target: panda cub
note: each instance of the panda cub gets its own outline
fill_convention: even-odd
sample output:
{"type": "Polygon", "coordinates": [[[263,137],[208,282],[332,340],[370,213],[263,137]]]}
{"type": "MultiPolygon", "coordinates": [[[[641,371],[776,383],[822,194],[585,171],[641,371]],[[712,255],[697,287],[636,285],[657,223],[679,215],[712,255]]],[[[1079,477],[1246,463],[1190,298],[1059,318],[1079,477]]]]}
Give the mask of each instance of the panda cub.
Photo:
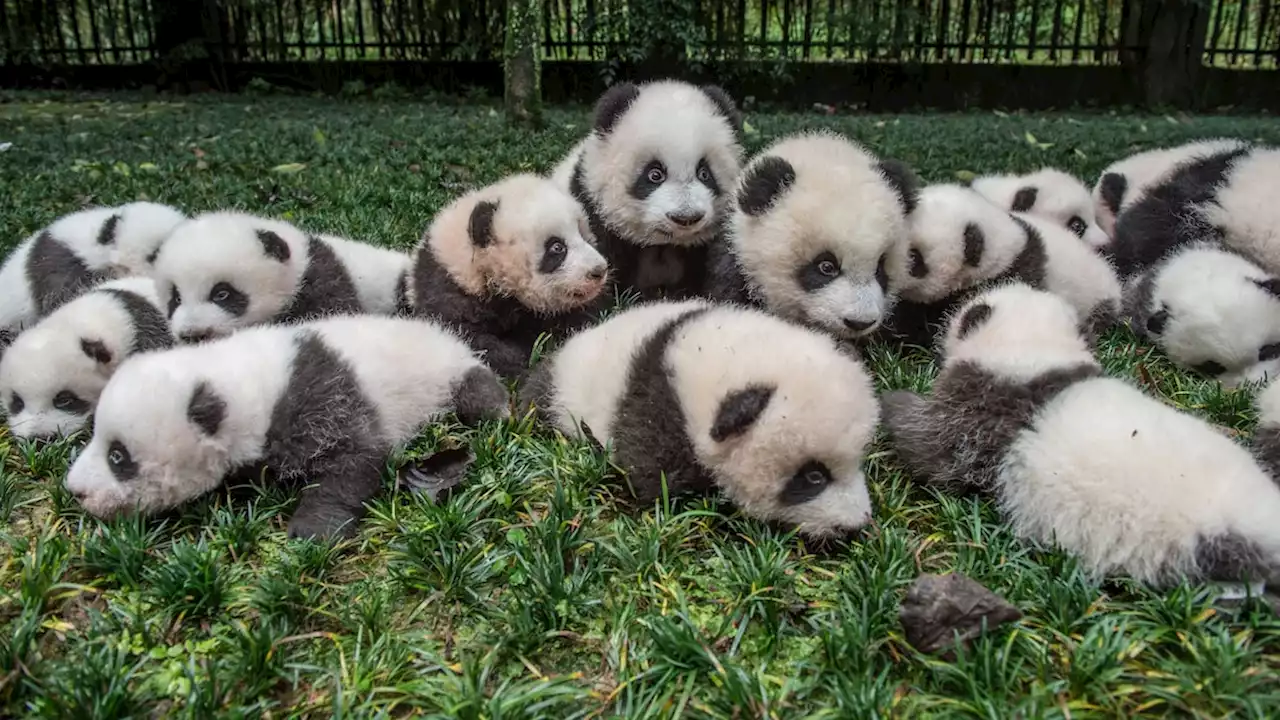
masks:
{"type": "Polygon", "coordinates": [[[896,161],[879,159],[862,147],[834,132],[820,131],[789,136],[766,148],[746,166],[737,187],[726,238],[713,243],[709,253],[708,295],[721,300],[755,303],[782,317],[821,329],[843,339],[862,338],[876,331],[887,318],[895,302],[897,287],[906,274],[906,243],[908,220],[916,201],[917,180],[910,170],[896,161]]]}
{"type": "Polygon", "coordinates": [[[1095,208],[1089,188],[1077,178],[1060,170],[1047,167],[1026,175],[995,175],[980,177],[972,181],[972,187],[994,203],[1011,212],[1024,213],[1041,218],[1069,231],[1088,246],[1097,250],[1108,245],[1110,238],[1098,225],[1095,218],[1095,208]]]}
{"type": "Polygon", "coordinates": [[[857,360],[839,350],[834,339],[757,310],[694,300],[643,302],[571,338],[553,355],[539,363],[520,390],[519,409],[535,408],[540,418],[567,434],[584,437],[610,449],[640,503],[649,504],[661,496],[663,475],[671,494],[720,490],[746,514],[762,520],[793,524],[809,536],[824,537],[855,530],[870,520],[872,510],[861,461],[878,424],[879,408],[868,374],[857,360]]]}
{"type": "Polygon", "coordinates": [[[607,90],[596,103],[593,131],[568,154],[579,156],[570,180],[571,191],[587,211],[598,246],[614,272],[614,280],[619,289],[633,291],[643,298],[680,297],[701,293],[706,278],[706,244],[719,235],[731,202],[730,193],[742,163],[741,118],[734,101],[720,88],[667,80],[640,84],[620,83],[607,90]]]}
{"type": "Polygon", "coordinates": [[[0,268],[0,332],[10,340],[18,332],[103,280],[150,273],[156,250],[172,229],[187,218],[175,208],[151,202],[135,202],[115,207],[90,208],[63,216],[19,244],[0,268]]]}
{"type": "Polygon", "coordinates": [[[1252,440],[1252,449],[1258,461],[1276,482],[1280,483],[1280,381],[1273,380],[1259,392],[1255,399],[1255,405],[1258,412],[1258,421],[1252,440]]]}
{"type": "Polygon", "coordinates": [[[170,347],[173,342],[153,280],[145,277],[129,277],[103,282],[89,291],[68,302],[19,335],[0,361],[0,399],[8,413],[8,425],[12,436],[23,438],[47,438],[74,433],[86,424],[107,381],[123,361],[133,354],[170,347]]]}
{"type": "Polygon", "coordinates": [[[451,410],[465,423],[509,417],[509,397],[497,378],[458,337],[433,323],[419,319],[362,315],[244,329],[220,340],[137,356],[120,367],[103,390],[96,413],[92,438],[68,472],[66,486],[88,512],[103,519],[132,510],[149,513],[167,510],[218,487],[229,475],[267,469],[277,481],[306,485],[288,528],[293,537],[351,535],[365,503],[378,493],[387,456],[396,446],[413,438],[422,426],[451,410]]]}
{"type": "Polygon", "coordinates": [[[1117,217],[1145,195],[1151,187],[1170,175],[1178,167],[1200,158],[1247,147],[1248,143],[1237,139],[1206,139],[1174,147],[1153,149],[1135,154],[1112,164],[1102,171],[1092,191],[1096,215],[1099,225],[1110,238],[1115,238],[1117,217]]]}
{"type": "Polygon", "coordinates": [[[1019,536],[1059,547],[1080,557],[1086,570],[1097,575],[1124,573],[1155,586],[1178,582],[1183,575],[1198,581],[1280,580],[1280,489],[1241,446],[1199,418],[1175,410],[1121,380],[1104,376],[1082,333],[1078,314],[1059,297],[1015,282],[981,293],[961,307],[948,327],[943,344],[943,366],[930,398],[899,390],[883,396],[885,420],[895,452],[914,476],[939,486],[991,493],[1019,536]]]}
{"type": "Polygon", "coordinates": [[[1226,387],[1280,376],[1280,278],[1270,275],[1248,260],[1213,243],[1197,243],[1176,251],[1125,284],[1124,318],[1136,334],[1158,345],[1175,364],[1219,381],[1226,387]]]}
{"type": "Polygon", "coordinates": [[[435,217],[416,251],[413,270],[413,299],[417,312],[458,328],[476,350],[485,352],[485,361],[503,377],[517,377],[525,370],[538,336],[544,332],[562,335],[595,319],[594,311],[600,309],[609,267],[594,246],[586,216],[578,202],[548,179],[530,174],[518,174],[458,198],[435,217]]]}
{"type": "Polygon", "coordinates": [[[407,280],[411,258],[405,253],[327,235],[311,235],[287,222],[230,211],[202,214],[177,227],[161,248],[155,262],[154,276],[175,335],[184,342],[197,342],[227,335],[237,329],[263,323],[311,319],[331,314],[362,313],[390,315],[407,309],[407,280]]]}

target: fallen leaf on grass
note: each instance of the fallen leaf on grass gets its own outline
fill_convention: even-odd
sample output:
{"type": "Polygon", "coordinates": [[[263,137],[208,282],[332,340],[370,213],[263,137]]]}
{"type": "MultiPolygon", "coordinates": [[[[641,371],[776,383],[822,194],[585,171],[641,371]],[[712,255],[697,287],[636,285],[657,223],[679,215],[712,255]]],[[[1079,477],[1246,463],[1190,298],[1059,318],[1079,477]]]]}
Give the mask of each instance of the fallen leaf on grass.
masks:
{"type": "Polygon", "coordinates": [[[285,174],[294,174],[303,170],[307,166],[302,163],[287,163],[273,167],[271,171],[276,173],[285,174]]]}

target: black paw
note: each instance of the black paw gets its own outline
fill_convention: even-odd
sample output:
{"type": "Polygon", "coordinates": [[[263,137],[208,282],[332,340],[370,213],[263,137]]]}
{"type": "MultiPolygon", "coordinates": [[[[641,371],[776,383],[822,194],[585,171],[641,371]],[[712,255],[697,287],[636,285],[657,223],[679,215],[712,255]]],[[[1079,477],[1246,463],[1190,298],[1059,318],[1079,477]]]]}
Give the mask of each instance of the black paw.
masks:
{"type": "Polygon", "coordinates": [[[289,538],[312,539],[323,541],[345,539],[353,537],[356,533],[359,518],[353,513],[328,512],[322,513],[296,514],[291,520],[288,527],[288,534],[289,538]]]}

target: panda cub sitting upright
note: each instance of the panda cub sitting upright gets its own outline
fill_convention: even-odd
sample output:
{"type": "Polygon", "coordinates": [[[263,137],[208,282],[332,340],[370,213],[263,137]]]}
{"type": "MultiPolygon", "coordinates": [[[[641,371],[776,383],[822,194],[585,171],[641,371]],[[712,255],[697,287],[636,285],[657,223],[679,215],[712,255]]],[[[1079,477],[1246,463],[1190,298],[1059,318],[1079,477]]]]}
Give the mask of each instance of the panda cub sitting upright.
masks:
{"type": "Polygon", "coordinates": [[[1123,573],[1150,584],[1165,585],[1182,579],[1224,581],[1280,581],[1280,489],[1243,447],[1199,418],[1178,411],[1118,379],[1106,377],[1090,350],[1077,313],[1060,297],[1013,282],[978,295],[959,308],[945,334],[942,369],[928,398],[898,390],[883,396],[885,422],[896,452],[911,474],[930,483],[960,491],[975,490],[993,495],[1019,536],[1059,547],[1081,558],[1085,569],[1095,575],[1123,573]]]}
{"type": "Polygon", "coordinates": [[[897,286],[905,275],[907,222],[916,201],[917,181],[911,171],[896,161],[878,159],[864,148],[835,133],[822,131],[789,136],[766,148],[746,166],[738,183],[727,236],[710,247],[708,295],[719,300],[753,303],[787,319],[816,327],[843,339],[860,339],[878,330],[894,306],[897,286]]]}
{"type": "Polygon", "coordinates": [[[485,361],[503,377],[517,377],[525,371],[539,334],[565,335],[576,327],[594,321],[605,300],[604,291],[609,267],[592,243],[586,216],[578,202],[548,179],[530,174],[518,174],[458,198],[435,217],[416,250],[413,272],[413,301],[417,312],[458,328],[472,347],[485,353],[485,361]]]}
{"type": "Polygon", "coordinates": [[[161,247],[155,262],[155,278],[175,335],[184,342],[196,342],[225,336],[234,330],[264,323],[312,319],[332,314],[359,313],[390,315],[408,310],[407,279],[411,261],[407,254],[329,235],[311,235],[287,222],[237,212],[225,211],[202,214],[177,227],[161,247]]]}
{"type": "Polygon", "coordinates": [[[91,208],[66,215],[26,239],[9,254],[0,270],[0,340],[3,345],[20,331],[103,280],[119,277],[149,274],[157,248],[173,228],[186,219],[181,212],[168,206],[150,202],[136,202],[114,207],[91,208]]]}
{"type": "Polygon", "coordinates": [[[596,103],[593,129],[584,141],[572,149],[553,176],[563,176],[565,164],[579,156],[570,180],[571,191],[586,209],[599,248],[613,270],[615,285],[647,299],[662,297],[677,298],[701,293],[705,280],[707,243],[720,234],[730,203],[730,190],[738,175],[743,152],[740,142],[742,120],[735,104],[721,88],[668,80],[640,84],[620,83],[607,90],[596,103]]]}
{"type": "Polygon", "coordinates": [[[568,340],[557,352],[540,362],[521,387],[519,409],[536,408],[539,417],[568,435],[587,438],[612,451],[640,504],[649,505],[662,495],[664,476],[671,495],[719,489],[748,516],[800,526],[799,531],[818,538],[855,530],[870,520],[872,510],[861,461],[878,423],[879,409],[870,378],[859,361],[841,351],[831,336],[811,331],[758,310],[694,300],[643,302],[568,340]]]}
{"type": "Polygon", "coordinates": [[[172,347],[173,341],[153,279],[145,277],[128,277],[104,282],[58,308],[42,320],[19,334],[0,361],[0,399],[8,413],[8,425],[12,436],[23,438],[48,438],[70,434],[82,428],[92,414],[103,388],[118,366],[133,354],[172,347]]]}
{"type": "Polygon", "coordinates": [[[1068,231],[1092,249],[1101,250],[1109,244],[1111,238],[1097,225],[1094,203],[1088,187],[1078,178],[1055,168],[1043,168],[1035,172],[1023,176],[1009,175],[993,175],[980,177],[972,181],[972,187],[995,204],[1011,212],[1023,213],[1040,218],[1068,231]]]}
{"type": "Polygon", "coordinates": [[[136,356],[120,367],[102,392],[95,416],[93,437],[67,473],[66,486],[88,512],[103,519],[131,511],[155,514],[217,488],[229,476],[266,468],[276,481],[306,485],[290,522],[289,535],[297,537],[350,536],[366,502],[378,493],[387,456],[397,446],[413,438],[423,425],[452,410],[464,424],[509,417],[509,396],[495,375],[455,335],[424,319],[363,315],[243,329],[219,340],[136,356]]]}

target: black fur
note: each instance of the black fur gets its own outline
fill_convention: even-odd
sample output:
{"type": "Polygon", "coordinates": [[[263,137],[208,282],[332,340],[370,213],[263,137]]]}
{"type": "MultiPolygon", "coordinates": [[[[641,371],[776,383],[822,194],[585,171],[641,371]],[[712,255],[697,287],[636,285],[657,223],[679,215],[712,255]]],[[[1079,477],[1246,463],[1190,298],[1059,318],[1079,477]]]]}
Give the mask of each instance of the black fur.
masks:
{"type": "Polygon", "coordinates": [[[822,252],[796,271],[796,280],[798,285],[807,292],[812,293],[830,284],[842,274],[839,261],[831,252],[822,252]],[[827,275],[822,273],[819,268],[823,262],[831,262],[836,269],[835,275],[827,275]]]}
{"type": "Polygon", "coordinates": [[[639,200],[645,200],[667,181],[667,169],[660,160],[655,159],[650,161],[640,169],[628,190],[628,194],[633,198],[639,200]],[[661,172],[663,179],[657,182],[652,181],[648,176],[655,170],[661,172]]]}
{"type": "Polygon", "coordinates": [[[396,303],[396,316],[408,316],[413,314],[413,307],[409,297],[408,289],[412,274],[412,269],[402,273],[398,280],[395,291],[396,303]]]}
{"type": "Polygon", "coordinates": [[[921,251],[917,248],[911,248],[909,255],[910,260],[909,273],[913,278],[923,278],[928,276],[929,272],[929,268],[921,251]]]}
{"type": "Polygon", "coordinates": [[[309,238],[309,254],[308,265],[290,306],[277,317],[277,321],[301,321],[336,314],[356,314],[362,311],[354,284],[347,270],[330,246],[315,236],[309,238]]]}
{"type": "Polygon", "coordinates": [[[120,214],[113,214],[106,220],[101,228],[97,237],[97,243],[100,245],[111,245],[115,243],[119,224],[122,218],[120,214]]]}
{"type": "Polygon", "coordinates": [[[911,215],[917,206],[920,186],[920,181],[913,171],[905,164],[899,161],[891,159],[882,159],[877,164],[877,169],[897,195],[904,214],[911,215]]]}
{"type": "Polygon", "coordinates": [[[112,288],[101,290],[116,299],[130,317],[130,321],[133,328],[133,338],[128,351],[129,354],[169,348],[175,344],[168,322],[165,317],[157,308],[144,298],[132,292],[112,288]]]}
{"type": "Polygon", "coordinates": [[[698,162],[697,171],[699,174],[706,173],[707,179],[699,179],[716,198],[720,197],[724,191],[716,177],[714,171],[707,160],[704,158],[698,162]]]}
{"type": "MultiPolygon", "coordinates": [[[[1279,568],[1272,565],[1260,547],[1245,537],[1228,532],[1222,535],[1197,538],[1195,557],[1198,576],[1208,581],[1225,582],[1245,580],[1261,581],[1274,579],[1279,568]]],[[[1171,577],[1170,582],[1176,582],[1179,578],[1171,577]]]]}
{"type": "Polygon", "coordinates": [[[1271,477],[1276,483],[1280,485],[1280,426],[1267,418],[1262,418],[1255,430],[1252,440],[1252,451],[1259,464],[1271,477]]]}
{"type": "Polygon", "coordinates": [[[963,339],[986,323],[993,313],[993,308],[985,302],[980,302],[969,307],[960,318],[957,333],[957,339],[963,339]]]}
{"type": "Polygon", "coordinates": [[[743,131],[743,119],[740,111],[736,104],[726,91],[718,85],[701,85],[701,91],[706,94],[716,107],[718,111],[729,123],[736,137],[740,138],[743,131]]]}
{"type": "Polygon", "coordinates": [[[1023,249],[1012,264],[1002,273],[997,276],[996,281],[1011,279],[1021,280],[1032,287],[1043,290],[1045,284],[1047,257],[1042,236],[1035,228],[1021,218],[1012,217],[1024,231],[1026,242],[1023,249]]]}
{"type": "Polygon", "coordinates": [[[811,460],[797,470],[793,476],[779,493],[777,499],[780,506],[794,506],[810,501],[822,494],[832,482],[832,477],[826,465],[818,461],[811,460]]]}
{"type": "Polygon", "coordinates": [[[717,442],[722,442],[749,429],[768,405],[776,389],[768,386],[752,386],[728,394],[721,400],[714,423],[710,431],[711,438],[717,442]]]}
{"type": "Polygon", "coordinates": [[[594,111],[594,127],[596,132],[601,135],[607,135],[630,106],[640,94],[640,89],[636,84],[629,82],[622,82],[614,85],[604,92],[597,101],[594,111]]]}
{"type": "Polygon", "coordinates": [[[1121,277],[1128,277],[1150,267],[1177,247],[1196,241],[1220,241],[1220,232],[1198,216],[1196,208],[1212,203],[1233,164],[1248,153],[1248,149],[1239,148],[1199,158],[1182,164],[1162,182],[1150,188],[1118,218],[1111,253],[1121,277]]]}
{"type": "Polygon", "coordinates": [[[541,421],[549,424],[555,421],[547,406],[554,400],[555,390],[552,373],[555,356],[541,359],[533,368],[520,379],[517,390],[516,409],[518,415],[522,417],[532,408],[535,412],[535,416],[541,421]]]}
{"type": "Polygon", "coordinates": [[[479,248],[486,248],[494,241],[493,224],[499,205],[497,201],[481,201],[474,206],[469,217],[468,228],[468,235],[473,245],[479,248]]]}
{"type": "Polygon", "coordinates": [[[976,268],[980,265],[985,246],[985,236],[981,228],[977,224],[970,223],[965,226],[963,237],[963,257],[965,265],[976,268]]]}
{"type": "Polygon", "coordinates": [[[469,370],[459,379],[452,392],[452,406],[458,419],[468,425],[476,424],[482,421],[501,418],[509,408],[510,399],[508,392],[494,372],[486,366],[476,366],[469,370]]]}
{"type": "Polygon", "coordinates": [[[276,233],[268,230],[257,230],[256,235],[262,245],[266,255],[280,262],[287,262],[291,256],[291,252],[287,242],[276,233]]]}
{"type": "Polygon", "coordinates": [[[110,363],[113,356],[111,352],[101,340],[81,338],[81,349],[84,354],[96,363],[105,365],[110,363]]]}
{"type": "Polygon", "coordinates": [[[1038,188],[1031,186],[1020,188],[1016,193],[1011,203],[1010,211],[1024,213],[1030,211],[1034,206],[1037,200],[1038,194],[1038,188]]]}
{"type": "Polygon", "coordinates": [[[228,282],[223,281],[217,283],[211,288],[208,299],[222,310],[232,316],[237,317],[243,316],[249,307],[250,301],[248,295],[228,282]]]}
{"type": "Polygon", "coordinates": [[[1280,279],[1270,277],[1262,280],[1254,279],[1252,282],[1261,289],[1280,301],[1280,279]]]}
{"type": "Polygon", "coordinates": [[[83,293],[106,277],[106,273],[91,271],[79,257],[45,230],[38,235],[29,251],[26,261],[26,272],[37,315],[42,318],[65,303],[83,293]]]}
{"type": "Polygon", "coordinates": [[[202,431],[206,436],[216,436],[226,416],[227,410],[226,403],[213,389],[207,382],[201,381],[194,390],[188,404],[187,413],[188,420],[202,431]]]}
{"type": "Polygon", "coordinates": [[[53,406],[62,411],[74,415],[85,415],[91,412],[93,407],[91,403],[80,397],[70,390],[64,389],[57,393],[53,400],[53,406]]]}
{"type": "Polygon", "coordinates": [[[707,256],[707,269],[706,294],[712,299],[724,302],[757,305],[756,301],[752,298],[747,280],[733,253],[730,240],[725,236],[719,236],[708,245],[707,256]]]}
{"type": "Polygon", "coordinates": [[[796,179],[796,173],[793,166],[783,158],[775,156],[768,156],[753,163],[741,183],[737,198],[739,207],[745,214],[757,217],[766,213],[773,205],[792,185],[796,179]]]}
{"type": "Polygon", "coordinates": [[[1100,180],[1100,197],[1104,205],[1114,216],[1118,216],[1128,185],[1127,177],[1117,173],[1105,173],[1100,180]]]}
{"type": "Polygon", "coordinates": [[[970,362],[958,362],[944,370],[935,383],[933,395],[927,398],[905,391],[888,392],[882,398],[884,423],[891,436],[894,449],[909,471],[919,479],[956,490],[991,491],[1007,451],[1019,433],[1032,427],[1036,414],[1059,393],[1078,382],[1103,375],[1100,367],[1091,363],[1047,372],[1030,381],[1019,384],[1000,377],[970,362]]]}
{"type": "Polygon", "coordinates": [[[1139,336],[1151,340],[1163,332],[1163,327],[1168,315],[1167,309],[1163,307],[1153,312],[1152,305],[1156,278],[1160,270],[1159,266],[1154,266],[1144,271],[1141,276],[1132,279],[1125,285],[1121,300],[1121,315],[1132,331],[1139,336]]]}
{"type": "Polygon", "coordinates": [[[912,345],[927,349],[932,348],[938,335],[945,327],[948,317],[955,307],[963,300],[965,293],[960,294],[929,303],[922,303],[905,300],[899,300],[894,306],[888,321],[877,334],[883,340],[900,345],[912,345]]]}

